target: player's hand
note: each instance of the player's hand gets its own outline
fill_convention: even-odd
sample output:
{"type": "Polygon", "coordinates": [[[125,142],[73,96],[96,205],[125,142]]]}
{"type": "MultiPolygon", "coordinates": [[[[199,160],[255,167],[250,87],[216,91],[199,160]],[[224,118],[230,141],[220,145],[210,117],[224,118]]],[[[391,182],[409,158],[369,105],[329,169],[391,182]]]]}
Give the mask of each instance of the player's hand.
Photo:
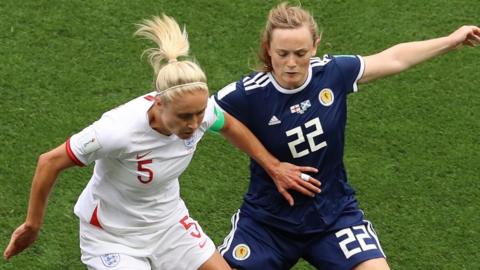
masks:
{"type": "Polygon", "coordinates": [[[7,260],[21,252],[25,249],[29,247],[37,238],[39,233],[39,229],[35,229],[24,223],[18,227],[12,234],[11,239],[8,245],[3,254],[4,258],[7,260]]]}
{"type": "Polygon", "coordinates": [[[289,163],[283,162],[278,163],[273,170],[269,171],[269,174],[276,186],[278,190],[282,195],[286,199],[290,206],[294,206],[294,200],[288,190],[294,190],[303,194],[307,196],[314,197],[316,194],[321,192],[320,186],[322,182],[308,175],[319,171],[315,168],[311,167],[307,167],[297,166],[289,163]]]}
{"type": "Polygon", "coordinates": [[[476,26],[471,25],[469,26],[463,26],[458,29],[448,36],[451,40],[453,44],[453,47],[457,48],[462,46],[463,45],[474,47],[480,44],[480,28],[476,26]]]}

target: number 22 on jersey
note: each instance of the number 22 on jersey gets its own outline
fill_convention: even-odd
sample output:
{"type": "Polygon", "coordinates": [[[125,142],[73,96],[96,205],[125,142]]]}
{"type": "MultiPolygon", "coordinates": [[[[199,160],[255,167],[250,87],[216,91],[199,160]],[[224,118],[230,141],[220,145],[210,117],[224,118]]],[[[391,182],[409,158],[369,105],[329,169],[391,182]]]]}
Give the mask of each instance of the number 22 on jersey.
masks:
{"type": "Polygon", "coordinates": [[[328,145],[325,140],[319,143],[315,143],[315,138],[324,133],[320,121],[318,117],[308,121],[308,122],[304,123],[303,127],[307,129],[313,126],[314,130],[304,135],[304,132],[301,125],[287,131],[286,132],[287,137],[291,137],[297,136],[294,140],[288,143],[289,148],[294,159],[295,158],[299,158],[307,155],[312,152],[314,152],[328,145]],[[301,150],[297,149],[298,145],[308,140],[308,148],[301,150]]]}

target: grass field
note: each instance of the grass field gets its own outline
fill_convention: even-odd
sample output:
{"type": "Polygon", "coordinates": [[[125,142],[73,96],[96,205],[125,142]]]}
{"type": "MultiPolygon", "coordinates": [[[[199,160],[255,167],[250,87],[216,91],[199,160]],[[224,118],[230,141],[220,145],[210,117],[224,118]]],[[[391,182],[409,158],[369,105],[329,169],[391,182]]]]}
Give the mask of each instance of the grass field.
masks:
{"type": "MultiPolygon", "coordinates": [[[[199,1],[51,0],[1,0],[0,8],[0,247],[5,248],[13,230],[24,220],[31,180],[38,155],[54,147],[99,117],[102,113],[151,89],[152,71],[145,58],[139,56],[151,43],[133,37],[134,25],[143,19],[165,12],[187,26],[192,53],[206,71],[212,92],[249,72],[266,14],[278,1],[199,1]]],[[[400,75],[362,86],[360,94],[350,95],[345,159],[350,181],[355,188],[366,217],[374,223],[392,269],[479,269],[480,261],[480,138],[480,48],[460,50],[430,61],[400,75]]],[[[479,24],[480,2],[469,0],[440,0],[428,1],[406,0],[363,0],[357,1],[329,0],[305,1],[301,4],[313,12],[323,31],[323,37],[320,53],[368,55],[400,42],[424,39],[448,34],[462,24],[479,24]]],[[[230,218],[240,204],[248,182],[248,159],[219,136],[210,134],[202,142],[191,166],[181,178],[182,195],[191,213],[218,245],[230,229],[230,218]]],[[[62,174],[52,194],[41,236],[30,249],[8,262],[0,259],[0,269],[83,269],[78,244],[78,222],[71,209],[90,176],[93,167],[72,169],[62,174]]],[[[313,269],[304,262],[299,262],[294,269],[313,269]]]]}

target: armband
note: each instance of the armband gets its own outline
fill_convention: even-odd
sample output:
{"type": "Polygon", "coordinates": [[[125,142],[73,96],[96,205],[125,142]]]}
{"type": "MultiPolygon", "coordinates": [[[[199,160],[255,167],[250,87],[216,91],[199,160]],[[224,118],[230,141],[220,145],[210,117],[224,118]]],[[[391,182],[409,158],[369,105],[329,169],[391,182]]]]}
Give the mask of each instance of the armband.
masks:
{"type": "Polygon", "coordinates": [[[216,120],[208,130],[214,132],[218,133],[224,126],[225,123],[224,112],[217,108],[217,106],[214,106],[214,112],[217,118],[216,120]]]}

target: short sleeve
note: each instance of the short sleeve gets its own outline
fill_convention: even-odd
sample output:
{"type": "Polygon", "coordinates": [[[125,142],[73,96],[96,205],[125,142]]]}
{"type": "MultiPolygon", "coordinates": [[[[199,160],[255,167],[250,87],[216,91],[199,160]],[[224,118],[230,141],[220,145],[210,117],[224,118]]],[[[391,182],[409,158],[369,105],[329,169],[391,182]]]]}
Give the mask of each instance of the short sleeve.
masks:
{"type": "Polygon", "coordinates": [[[248,104],[246,95],[244,90],[240,82],[233,82],[225,87],[214,94],[214,98],[216,103],[221,109],[234,117],[240,121],[247,126],[248,112],[248,104]]]}
{"type": "Polygon", "coordinates": [[[67,153],[72,160],[79,166],[84,166],[89,164],[96,160],[107,157],[119,157],[123,150],[122,132],[117,128],[122,125],[115,125],[115,121],[107,114],[104,114],[101,119],[77,133],[67,140],[66,145],[67,149],[67,153]]]}
{"type": "Polygon", "coordinates": [[[347,92],[358,92],[358,87],[357,83],[361,78],[363,74],[364,70],[364,62],[362,57],[357,55],[338,55],[334,56],[335,62],[341,73],[343,77],[343,81],[344,81],[347,92]]]}

